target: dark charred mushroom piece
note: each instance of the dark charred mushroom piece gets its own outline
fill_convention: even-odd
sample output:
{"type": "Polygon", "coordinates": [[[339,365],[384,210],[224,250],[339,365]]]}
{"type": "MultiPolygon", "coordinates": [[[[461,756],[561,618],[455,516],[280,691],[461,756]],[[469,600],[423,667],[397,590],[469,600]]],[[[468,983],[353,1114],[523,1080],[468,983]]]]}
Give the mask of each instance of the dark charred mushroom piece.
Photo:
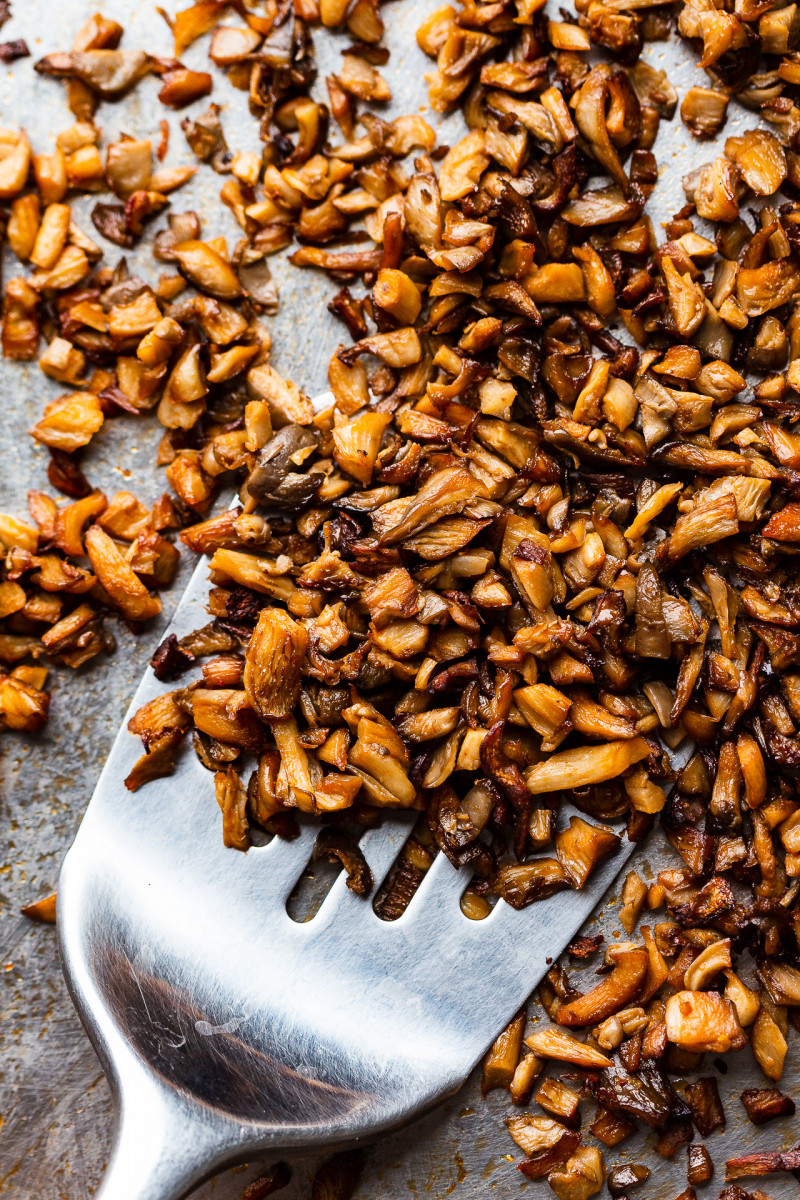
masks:
{"type": "Polygon", "coordinates": [[[288,1186],[291,1179],[291,1170],[287,1163],[278,1162],[262,1175],[248,1184],[242,1193],[241,1200],[266,1200],[266,1197],[288,1186]]]}
{"type": "Polygon", "coordinates": [[[513,805],[515,813],[515,835],[514,846],[516,855],[520,859],[524,856],[528,833],[528,823],[532,807],[532,798],[519,769],[507,756],[503,751],[501,743],[505,722],[497,721],[491,728],[482,742],[480,752],[482,766],[486,772],[496,783],[513,805]]]}
{"type": "Polygon", "coordinates": [[[539,900],[548,898],[556,892],[570,886],[569,877],[556,858],[542,858],[530,860],[524,863],[502,865],[490,881],[491,889],[515,909],[521,909],[539,900]]]}
{"type": "Polygon", "coordinates": [[[175,634],[170,634],[158,647],[151,658],[150,664],[157,679],[163,682],[170,682],[180,677],[195,661],[195,657],[182,649],[175,634]]]}
{"type": "Polygon", "coordinates": [[[590,1083],[592,1094],[605,1108],[631,1116],[653,1128],[660,1128],[672,1114],[675,1102],[675,1094],[653,1062],[644,1062],[638,1075],[631,1074],[618,1064],[602,1069],[595,1082],[590,1083]]]}
{"type": "Polygon", "coordinates": [[[24,39],[17,39],[4,43],[0,43],[0,61],[7,63],[11,63],[21,58],[30,56],[30,51],[24,39]]]}
{"type": "Polygon", "coordinates": [[[766,1151],[726,1160],[726,1182],[743,1178],[785,1173],[796,1173],[800,1168],[800,1146],[784,1151],[766,1151]]]}
{"type": "Polygon", "coordinates": [[[553,159],[552,167],[555,177],[555,187],[549,195],[541,198],[531,198],[529,204],[534,211],[542,214],[559,212],[566,203],[572,189],[576,186],[581,187],[589,176],[585,161],[577,146],[573,143],[567,147],[553,159]]]}
{"type": "Polygon", "coordinates": [[[456,867],[468,861],[480,875],[489,874],[494,867],[494,857],[486,847],[475,845],[476,840],[485,827],[490,817],[494,801],[494,796],[491,787],[476,784],[462,801],[454,789],[447,784],[433,790],[427,814],[427,822],[437,844],[456,867]],[[465,850],[471,849],[470,858],[465,858],[465,850]]]}
{"type": "Polygon", "coordinates": [[[262,505],[293,509],[299,508],[310,502],[319,488],[322,479],[294,470],[292,456],[316,447],[319,439],[315,431],[296,424],[289,424],[280,429],[261,450],[255,465],[247,480],[247,492],[262,505]]]}
{"type": "Polygon", "coordinates": [[[332,862],[339,861],[347,874],[346,884],[349,890],[361,897],[366,897],[373,888],[373,877],[362,851],[355,842],[342,830],[332,827],[328,827],[320,831],[316,838],[312,857],[315,862],[325,859],[332,862]]]}
{"type": "Polygon", "coordinates": [[[686,1098],[695,1126],[703,1138],[707,1138],[718,1129],[724,1129],[726,1124],[724,1110],[719,1096],[716,1079],[712,1077],[705,1077],[688,1084],[686,1090],[686,1098]]]}
{"type": "Polygon", "coordinates": [[[747,1088],[741,1094],[740,1099],[746,1110],[749,1120],[756,1125],[763,1125],[775,1119],[786,1116],[794,1116],[796,1111],[795,1104],[791,1097],[782,1093],[776,1088],[747,1088]]]}
{"type": "Polygon", "coordinates": [[[581,1132],[566,1130],[553,1146],[539,1151],[530,1157],[518,1163],[518,1169],[527,1178],[536,1180],[546,1178],[555,1167],[567,1161],[576,1148],[581,1144],[581,1132]]]}

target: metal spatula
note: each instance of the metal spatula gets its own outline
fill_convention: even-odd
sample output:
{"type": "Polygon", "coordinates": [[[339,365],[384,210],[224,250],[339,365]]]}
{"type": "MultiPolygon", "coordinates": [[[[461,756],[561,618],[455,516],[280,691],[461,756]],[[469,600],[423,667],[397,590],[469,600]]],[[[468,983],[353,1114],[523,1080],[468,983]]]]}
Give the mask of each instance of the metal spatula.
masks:
{"type": "MultiPolygon", "coordinates": [[[[582,892],[563,892],[520,912],[501,902],[483,922],[466,919],[458,904],[469,877],[439,854],[405,913],[393,923],[377,918],[370,902],[349,893],[340,875],[314,919],[301,925],[290,918],[284,904],[307,862],[319,825],[309,821],[295,841],[274,840],[245,854],[224,848],[211,777],[193,753],[184,754],[175,773],[131,795],[122,784],[142,749],[122,726],[61,875],[58,912],[63,964],[74,1001],[119,1099],[117,1144],[97,1200],[177,1200],[220,1167],[269,1151],[356,1142],[392,1128],[453,1093],[596,905],[634,848],[628,842],[596,871],[582,892]]],[[[360,844],[379,886],[411,830],[415,814],[394,816],[364,835],[360,844]]],[[[207,622],[208,563],[200,562],[169,629],[180,637],[207,622]]],[[[133,698],[131,713],[165,689],[149,670],[133,698]]]]}

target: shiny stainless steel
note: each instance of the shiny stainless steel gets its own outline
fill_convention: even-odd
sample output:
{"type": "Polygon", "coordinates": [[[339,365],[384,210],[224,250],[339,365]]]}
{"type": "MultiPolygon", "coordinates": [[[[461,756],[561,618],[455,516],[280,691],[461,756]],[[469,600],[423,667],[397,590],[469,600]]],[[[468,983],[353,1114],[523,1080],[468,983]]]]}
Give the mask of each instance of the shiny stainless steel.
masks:
{"type": "MultiPolygon", "coordinates": [[[[63,962],[72,996],[118,1096],[118,1141],[99,1196],[103,1200],[176,1200],[219,1167],[264,1150],[356,1142],[399,1124],[457,1090],[490,1043],[596,906],[634,847],[626,842],[581,892],[566,891],[519,913],[501,901],[485,921],[473,922],[462,915],[458,900],[469,878],[439,854],[403,917],[393,923],[379,920],[370,903],[351,894],[340,874],[313,920],[300,924],[288,916],[285,903],[311,853],[318,826],[308,822],[293,843],[275,839],[244,854],[223,847],[210,775],[191,751],[184,754],[175,774],[131,795],[122,783],[142,749],[122,725],[63,870],[59,890],[59,929],[63,962]]],[[[399,814],[363,836],[361,844],[378,884],[384,878],[412,827],[415,815],[399,814]]],[[[169,629],[180,636],[206,621],[207,561],[199,563],[169,629]]],[[[165,689],[149,670],[134,696],[130,712],[165,689]]]]}

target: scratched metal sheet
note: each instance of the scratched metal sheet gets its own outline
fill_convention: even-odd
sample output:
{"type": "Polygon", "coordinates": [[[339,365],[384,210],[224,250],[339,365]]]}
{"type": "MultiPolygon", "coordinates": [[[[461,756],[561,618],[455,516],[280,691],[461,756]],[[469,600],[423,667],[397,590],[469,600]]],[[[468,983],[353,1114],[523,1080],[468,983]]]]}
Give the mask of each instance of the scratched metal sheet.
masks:
{"type": "MultiPolygon", "coordinates": [[[[109,1149],[113,1120],[109,1088],[67,996],[60,972],[53,928],[33,925],[19,915],[20,905],[53,890],[61,863],[136,683],[160,634],[156,627],[137,639],[117,627],[117,653],[77,674],[55,670],[51,720],[40,738],[3,737],[0,747],[4,854],[0,854],[0,1118],[0,1194],[18,1199],[86,1200],[98,1183],[109,1149]]],[[[369,1149],[357,1198],[475,1197],[550,1194],[545,1183],[525,1182],[513,1166],[518,1153],[502,1125],[511,1108],[503,1092],[482,1101],[475,1076],[453,1101],[369,1149]]],[[[8,67],[0,80],[0,122],[25,126],[36,151],[51,150],[54,133],[71,122],[60,84],[35,76],[31,62],[45,53],[68,47],[76,29],[96,10],[97,0],[16,0],[13,18],[2,31],[2,39],[25,37],[34,57],[8,67]]],[[[276,367],[312,393],[325,387],[327,362],[341,335],[324,308],[330,288],[323,276],[272,260],[281,295],[281,312],[270,321],[276,367]]],[[[24,515],[28,487],[46,487],[46,455],[25,433],[57,388],[35,366],[0,362],[0,509],[24,515]]],[[[92,449],[88,470],[92,483],[109,493],[126,486],[150,503],[163,491],[162,477],[153,465],[159,426],[122,417],[107,424],[92,449]]],[[[384,6],[392,58],[384,72],[394,92],[393,113],[422,111],[450,143],[461,129],[459,116],[443,119],[427,112],[424,76],[430,64],[415,45],[415,28],[434,0],[409,0],[384,6]]],[[[707,1057],[705,1070],[717,1078],[728,1116],[728,1131],[708,1139],[718,1174],[706,1194],[720,1190],[725,1158],[762,1146],[786,1148],[798,1140],[794,1122],[783,1120],[757,1133],[746,1121],[737,1096],[743,1086],[765,1083],[748,1049],[728,1069],[707,1057]]],[[[713,157],[713,144],[695,144],[677,117],[663,125],[656,150],[661,174],[651,209],[660,221],[682,206],[681,178],[687,170],[713,157]]],[[[607,1163],[644,1160],[654,1172],[639,1194],[647,1200],[672,1200],[686,1185],[684,1151],[671,1162],[654,1155],[654,1134],[637,1136],[606,1156],[607,1163]]],[[[123,104],[102,106],[97,117],[108,141],[123,132],[156,139],[165,111],[156,101],[154,81],[148,80],[123,104]]],[[[172,38],[150,0],[108,0],[102,11],[125,25],[124,46],[170,55],[172,38]]],[[[217,198],[220,179],[204,169],[192,186],[173,197],[176,209],[195,207],[206,219],[205,232],[237,238],[238,229],[217,198]]],[[[230,147],[258,149],[256,129],[243,96],[215,76],[214,98],[221,105],[230,147]]],[[[703,78],[681,44],[651,44],[643,58],[667,70],[680,95],[703,78]]],[[[254,1162],[218,1177],[196,1193],[203,1200],[235,1200],[264,1165],[254,1162]]],[[[293,1161],[294,1177],[285,1200],[306,1197],[317,1157],[306,1155],[293,1161]]],[[[336,66],[345,37],[317,36],[320,80],[336,66]]],[[[620,936],[614,895],[589,924],[609,941],[620,936]]],[[[635,865],[649,879],[668,858],[659,842],[640,850],[635,865]]],[[[172,135],[167,164],[190,160],[177,117],[170,116],[172,135]]],[[[797,1183],[786,1176],[765,1182],[773,1200],[797,1197],[797,1183]]],[[[791,1046],[784,1089],[800,1093],[796,1038],[791,1046]]],[[[146,250],[129,255],[132,268],[155,279],[156,267],[146,250]]],[[[207,56],[205,39],[185,54],[186,64],[202,67],[207,56]]],[[[734,106],[726,134],[748,125],[753,119],[734,106]]],[[[163,628],[179,596],[180,580],[164,604],[163,628]]],[[[87,230],[89,205],[81,201],[75,208],[87,230]]],[[[107,261],[116,261],[117,249],[107,246],[107,261]]],[[[469,989],[469,964],[465,964],[464,987],[469,989]]],[[[16,269],[5,259],[5,278],[16,269]]]]}

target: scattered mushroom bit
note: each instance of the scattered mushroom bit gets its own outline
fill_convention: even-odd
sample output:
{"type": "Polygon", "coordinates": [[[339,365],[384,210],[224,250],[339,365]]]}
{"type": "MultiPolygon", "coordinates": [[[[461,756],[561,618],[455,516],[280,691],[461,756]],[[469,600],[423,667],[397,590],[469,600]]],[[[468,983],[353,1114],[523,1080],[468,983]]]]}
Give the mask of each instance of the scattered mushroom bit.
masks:
{"type": "MultiPolygon", "coordinates": [[[[183,546],[210,556],[209,623],[158,646],[152,668],[168,688],[130,721],[145,750],[126,783],[132,791],[171,770],[187,741],[213,776],[225,844],[246,851],[253,827],[291,837],[298,812],[327,817],[315,855],[340,861],[359,896],[374,886],[351,832],[397,807],[421,816],[375,905],[385,920],[399,917],[438,851],[471,872],[461,906],[473,920],[487,916],[496,895],[520,909],[563,888],[582,887],[602,858],[659,824],[679,861],[648,884],[631,871],[622,890],[620,920],[628,940],[608,947],[599,977],[577,988],[557,963],[538,990],[551,1026],[526,1034],[523,1012],[495,1042],[483,1082],[551,1115],[515,1114],[506,1124],[526,1156],[519,1168],[566,1200],[594,1196],[607,1178],[604,1155],[643,1123],[666,1157],[687,1146],[689,1196],[714,1173],[703,1139],[726,1124],[712,1075],[676,1087],[709,1055],[749,1048],[769,1085],[741,1095],[754,1125],[795,1113],[778,1086],[800,1010],[800,589],[800,112],[792,98],[800,80],[796,6],[684,3],[677,24],[711,78],[685,95],[680,116],[698,138],[721,131],[731,99],[759,111],[769,125],[720,141],[710,161],[685,179],[686,205],[657,233],[646,206],[659,172],[652,149],[661,120],[673,120],[679,98],[667,77],[640,58],[644,44],[669,33],[670,6],[579,0],[576,19],[549,20],[540,0],[465,1],[433,11],[419,30],[433,112],[461,109],[467,132],[448,147],[420,114],[387,120],[380,5],[197,3],[172,18],[174,59],[122,47],[123,27],[99,15],[35,70],[64,84],[75,122],[42,154],[20,129],[0,131],[0,191],[9,246],[21,265],[4,286],[2,354],[38,365],[63,388],[30,431],[50,455],[48,491],[30,491],[30,518],[0,513],[0,727],[35,734],[48,717],[47,660],[75,668],[114,646],[103,622],[110,611],[138,630],[159,613],[183,546]],[[333,402],[322,410],[271,365],[267,319],[279,303],[267,259],[290,246],[296,267],[327,272],[343,340],[328,368],[333,402]],[[229,149],[217,104],[182,122],[189,153],[164,166],[169,138],[103,140],[98,105],[157,80],[159,102],[176,109],[210,93],[218,69],[247,92],[263,143],[261,156],[229,149]],[[153,504],[91,488],[80,465],[107,421],[137,421],[153,413],[164,429],[157,457],[169,489],[153,504]],[[221,175],[220,198],[242,229],[234,247],[172,198],[200,163],[221,175]],[[101,238],[128,250],[153,228],[157,283],[129,275],[74,218],[70,201],[80,191],[99,194],[90,219],[101,238]],[[351,35],[323,102],[315,90],[313,35],[321,26],[351,35]],[[209,72],[187,69],[179,55],[209,32],[209,72]],[[216,495],[236,482],[240,504],[212,516],[216,495]],[[697,747],[679,773],[663,749],[697,747]],[[555,1061],[568,1064],[569,1081],[548,1078],[534,1083],[555,1061]],[[580,1103],[597,1103],[595,1121],[581,1129],[580,1103]]],[[[800,1150],[773,1149],[727,1161],[727,1179],[800,1169],[800,1150]]],[[[608,1174],[612,1196],[641,1185],[650,1168],[630,1163],[608,1174]]],[[[572,944],[570,967],[593,971],[602,936],[572,944]]],[[[50,920],[53,898],[29,909],[50,920]]],[[[723,1197],[748,1200],[737,1183],[723,1197]]]]}

